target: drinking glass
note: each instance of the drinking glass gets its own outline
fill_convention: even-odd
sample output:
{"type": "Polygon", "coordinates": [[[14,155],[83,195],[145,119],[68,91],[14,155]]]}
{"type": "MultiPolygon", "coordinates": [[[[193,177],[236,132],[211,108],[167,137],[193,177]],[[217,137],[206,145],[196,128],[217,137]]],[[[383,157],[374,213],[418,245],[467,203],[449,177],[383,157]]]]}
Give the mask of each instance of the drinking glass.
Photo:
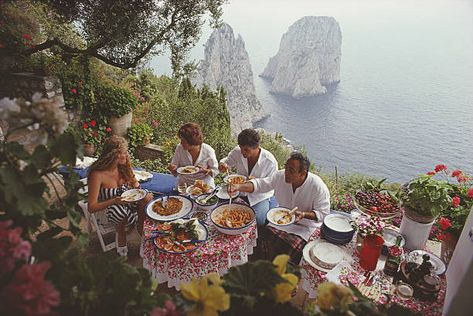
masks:
{"type": "Polygon", "coordinates": [[[179,193],[181,194],[185,194],[187,190],[187,184],[185,183],[179,183],[177,188],[179,193]]]}
{"type": "Polygon", "coordinates": [[[381,251],[384,241],[382,237],[378,235],[368,235],[363,239],[363,243],[360,254],[360,266],[364,269],[368,271],[372,271],[376,269],[377,264],[381,251]]]}

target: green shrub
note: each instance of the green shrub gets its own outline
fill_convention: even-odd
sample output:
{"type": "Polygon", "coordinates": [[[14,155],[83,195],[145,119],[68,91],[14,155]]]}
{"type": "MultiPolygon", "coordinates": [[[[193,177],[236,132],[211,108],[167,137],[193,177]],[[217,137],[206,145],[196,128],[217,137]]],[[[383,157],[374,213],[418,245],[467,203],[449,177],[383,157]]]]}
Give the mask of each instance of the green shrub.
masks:
{"type": "Polygon", "coordinates": [[[128,129],[127,133],[128,143],[130,148],[133,149],[140,145],[147,144],[150,142],[153,135],[153,130],[151,126],[147,123],[137,123],[139,124],[134,124],[128,129]]]}
{"type": "Polygon", "coordinates": [[[100,83],[95,90],[95,100],[97,107],[97,111],[109,118],[112,117],[120,117],[128,113],[137,107],[138,103],[137,97],[133,95],[131,91],[127,89],[108,83],[100,83]]]}

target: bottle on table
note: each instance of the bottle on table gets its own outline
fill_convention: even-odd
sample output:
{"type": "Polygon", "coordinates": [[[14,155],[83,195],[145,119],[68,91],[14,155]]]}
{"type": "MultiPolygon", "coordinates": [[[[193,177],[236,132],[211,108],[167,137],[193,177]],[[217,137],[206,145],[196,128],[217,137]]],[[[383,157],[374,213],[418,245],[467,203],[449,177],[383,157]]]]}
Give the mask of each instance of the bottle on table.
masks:
{"type": "Polygon", "coordinates": [[[395,246],[388,249],[388,254],[383,272],[387,275],[395,277],[397,275],[401,261],[401,257],[400,248],[402,238],[401,236],[397,236],[395,246]]]}

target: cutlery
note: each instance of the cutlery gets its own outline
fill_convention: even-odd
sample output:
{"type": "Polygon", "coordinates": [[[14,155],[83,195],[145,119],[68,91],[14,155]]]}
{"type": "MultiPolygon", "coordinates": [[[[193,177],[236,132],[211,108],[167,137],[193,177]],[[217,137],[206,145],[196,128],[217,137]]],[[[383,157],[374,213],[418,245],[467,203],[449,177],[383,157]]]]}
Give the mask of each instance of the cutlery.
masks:
{"type": "Polygon", "coordinates": [[[293,214],[298,208],[297,206],[292,209],[286,214],[281,215],[277,218],[273,220],[277,223],[280,220],[285,217],[293,214]]]}
{"type": "Polygon", "coordinates": [[[220,188],[218,185],[212,192],[211,194],[210,194],[205,198],[200,201],[202,204],[206,204],[209,199],[216,195],[218,191],[220,188]]]}

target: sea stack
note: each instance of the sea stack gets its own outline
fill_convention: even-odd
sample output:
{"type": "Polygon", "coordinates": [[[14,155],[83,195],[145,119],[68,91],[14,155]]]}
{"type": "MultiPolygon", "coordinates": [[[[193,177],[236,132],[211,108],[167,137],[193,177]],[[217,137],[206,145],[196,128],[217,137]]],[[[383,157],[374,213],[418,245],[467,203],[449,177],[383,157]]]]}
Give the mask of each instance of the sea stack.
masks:
{"type": "Polygon", "coordinates": [[[213,89],[223,86],[227,93],[227,106],[230,116],[230,121],[232,133],[236,135],[243,129],[252,127],[253,123],[267,116],[261,104],[256,97],[252,70],[248,54],[245,48],[245,44],[240,34],[236,39],[231,27],[224,22],[219,28],[214,30],[205,45],[204,59],[200,61],[197,74],[192,78],[192,82],[200,87],[205,84],[213,89]]]}
{"type": "Polygon", "coordinates": [[[294,23],[282,37],[279,50],[275,56],[271,58],[263,72],[260,76],[271,80],[271,93],[286,95],[298,98],[323,94],[327,92],[326,86],[340,81],[341,42],[342,38],[339,24],[333,17],[319,16],[308,16],[300,19],[294,23]]]}

